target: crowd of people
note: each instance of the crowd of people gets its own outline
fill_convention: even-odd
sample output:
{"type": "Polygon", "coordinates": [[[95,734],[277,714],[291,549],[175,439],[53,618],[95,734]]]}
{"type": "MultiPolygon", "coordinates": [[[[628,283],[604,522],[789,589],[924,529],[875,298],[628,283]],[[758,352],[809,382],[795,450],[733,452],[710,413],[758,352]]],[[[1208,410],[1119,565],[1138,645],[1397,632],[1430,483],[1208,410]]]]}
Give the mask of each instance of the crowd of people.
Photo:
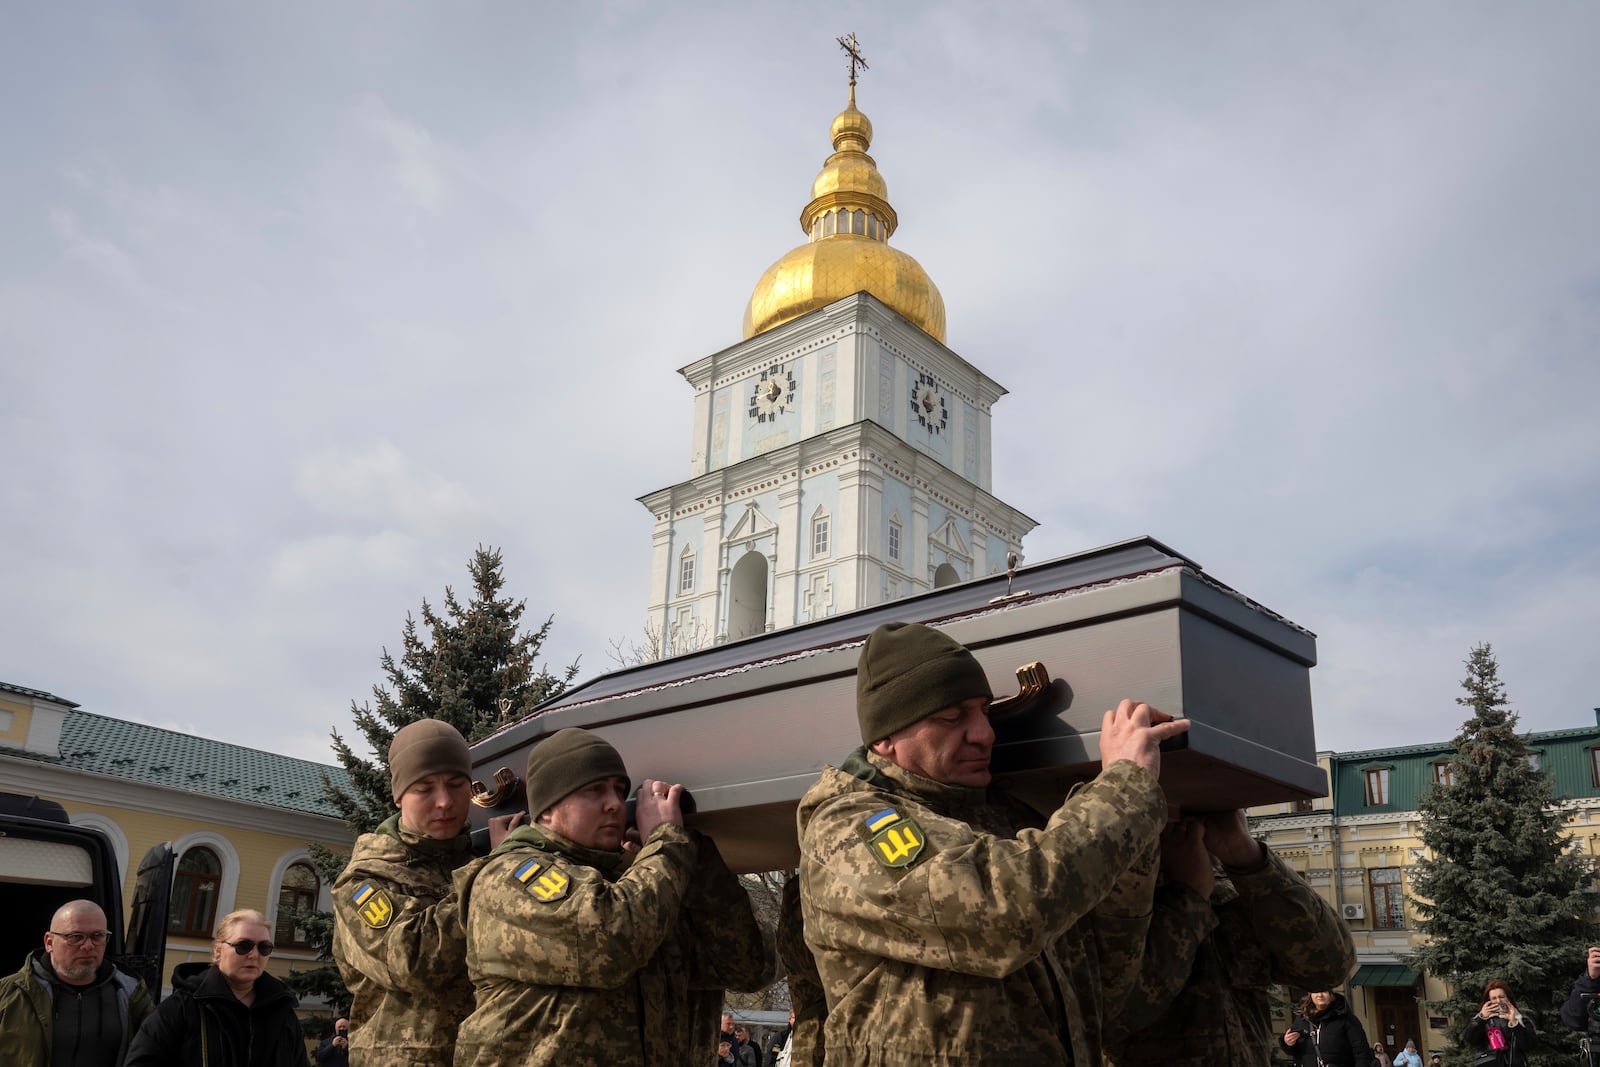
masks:
{"type": "MultiPolygon", "coordinates": [[[[921,624],[889,623],[866,638],[856,671],[860,746],[823,771],[798,805],[799,871],[785,886],[776,933],[764,929],[712,840],[684,825],[682,784],[632,776],[615,747],[584,729],[561,729],[531,748],[523,779],[526,813],[492,820],[490,852],[474,856],[468,826],[470,752],[451,725],[426,719],[398,730],[388,752],[394,816],[360,839],[334,887],[334,954],[354,1002],[309,1060],[337,1067],[659,1067],[768,1067],[1109,1064],[1124,1067],[1267,1066],[1275,1050],[1306,1067],[1422,1067],[1414,1042],[1394,1052],[1370,1040],[1338,990],[1355,966],[1349,928],[1307,882],[1251,835],[1243,813],[1173,814],[1160,785],[1161,744],[1189,728],[1143,703],[1125,699],[1100,722],[1100,773],[1045,811],[992,782],[989,760],[1004,717],[978,659],[946,634],[921,624]],[[722,1008],[726,991],[758,991],[776,978],[782,962],[793,1004],[788,1027],[758,1042],[722,1008]],[[1281,1035],[1272,1027],[1271,988],[1311,989],[1281,1035]]],[[[273,949],[270,923],[259,911],[234,911],[218,923],[209,961],[180,964],[158,1009],[144,988],[104,960],[108,920],[90,901],[65,905],[19,973],[0,980],[0,1062],[31,1067],[306,1067],[309,1061],[293,994],[264,966],[273,949]]],[[[1485,1066],[1524,1067],[1539,1037],[1504,981],[1491,981],[1463,1036],[1485,1066]]],[[[1576,1030],[1589,1026],[1600,987],[1600,948],[1594,948],[1561,1017],[1576,1030]]]]}

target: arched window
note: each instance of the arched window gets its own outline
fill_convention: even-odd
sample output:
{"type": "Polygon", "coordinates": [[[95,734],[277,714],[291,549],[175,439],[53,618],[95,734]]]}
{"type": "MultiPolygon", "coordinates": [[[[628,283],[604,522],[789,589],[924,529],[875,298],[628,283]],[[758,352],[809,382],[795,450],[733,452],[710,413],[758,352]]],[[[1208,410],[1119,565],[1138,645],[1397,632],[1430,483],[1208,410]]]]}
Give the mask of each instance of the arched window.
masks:
{"type": "Polygon", "coordinates": [[[824,236],[832,236],[836,233],[837,215],[833,212],[828,212],[824,217],[824,236]]]}
{"type": "Polygon", "coordinates": [[[679,595],[693,594],[695,587],[695,556],[692,546],[686,545],[680,556],[679,579],[679,595]]]}
{"type": "Polygon", "coordinates": [[[958,583],[961,579],[959,571],[949,561],[941,564],[934,570],[934,588],[940,588],[958,583]]]}
{"type": "Polygon", "coordinates": [[[174,934],[208,939],[212,936],[222,872],[221,860],[210,848],[196,846],[185,851],[176,866],[169,909],[168,930],[174,934]]]}
{"type": "Polygon", "coordinates": [[[852,221],[851,232],[860,235],[864,235],[866,231],[865,220],[865,213],[862,209],[857,209],[852,212],[852,221]]]}
{"type": "Polygon", "coordinates": [[[316,908],[320,887],[319,877],[307,863],[295,863],[286,870],[279,893],[275,932],[280,944],[290,947],[310,947],[308,931],[295,920],[295,913],[311,911],[316,908]]]}

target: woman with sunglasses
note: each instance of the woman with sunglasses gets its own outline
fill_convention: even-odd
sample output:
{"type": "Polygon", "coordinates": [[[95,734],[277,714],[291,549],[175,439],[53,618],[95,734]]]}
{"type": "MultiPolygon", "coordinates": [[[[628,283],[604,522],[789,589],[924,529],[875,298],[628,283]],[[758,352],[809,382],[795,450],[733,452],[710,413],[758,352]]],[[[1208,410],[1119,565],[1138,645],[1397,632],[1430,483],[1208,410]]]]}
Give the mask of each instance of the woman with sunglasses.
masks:
{"type": "Polygon", "coordinates": [[[213,964],[185,963],[174,968],[171,995],[163,1001],[134,1038],[123,1067],[309,1067],[304,1036],[296,1014],[297,999],[284,983],[266,971],[266,959],[273,950],[270,927],[264,914],[250,909],[230,913],[219,922],[213,944],[213,964]]]}

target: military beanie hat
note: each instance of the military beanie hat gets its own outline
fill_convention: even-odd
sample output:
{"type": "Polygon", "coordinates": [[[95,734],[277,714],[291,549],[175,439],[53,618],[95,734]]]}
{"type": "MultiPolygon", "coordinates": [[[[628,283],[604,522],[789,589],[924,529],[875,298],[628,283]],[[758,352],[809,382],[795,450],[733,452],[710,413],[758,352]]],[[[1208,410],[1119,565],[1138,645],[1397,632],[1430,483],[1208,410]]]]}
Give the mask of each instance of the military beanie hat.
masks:
{"type": "Polygon", "coordinates": [[[422,719],[402,727],[394,736],[389,749],[389,766],[393,799],[397,802],[410,786],[428,775],[442,773],[459,774],[470,777],[471,759],[467,743],[459,732],[449,724],[435,719],[422,719]]]}
{"type": "Polygon", "coordinates": [[[993,698],[993,693],[983,668],[966,648],[942,632],[918,623],[893,622],[877,627],[864,644],[857,668],[857,712],[863,743],[869,745],[915,723],[937,711],[975,697],[993,698]]]}
{"type": "Polygon", "coordinates": [[[625,781],[625,793],[631,786],[624,762],[615,748],[600,737],[580,728],[564,728],[534,746],[528,757],[525,779],[525,787],[530,817],[535,819],[566,796],[588,784],[604,778],[619,777],[625,781]]]}

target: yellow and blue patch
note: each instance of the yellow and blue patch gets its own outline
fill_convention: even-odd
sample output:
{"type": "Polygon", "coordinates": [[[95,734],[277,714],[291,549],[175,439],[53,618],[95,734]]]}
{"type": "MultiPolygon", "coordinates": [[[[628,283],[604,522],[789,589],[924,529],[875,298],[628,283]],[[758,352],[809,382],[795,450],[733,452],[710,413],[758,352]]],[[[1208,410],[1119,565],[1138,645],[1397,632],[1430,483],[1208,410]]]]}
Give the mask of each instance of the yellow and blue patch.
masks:
{"type": "Polygon", "coordinates": [[[874,858],[884,867],[893,869],[909,867],[920,857],[926,844],[925,835],[915,819],[903,816],[897,810],[889,808],[869,816],[864,823],[865,833],[874,858]]]}
{"type": "Polygon", "coordinates": [[[383,890],[369,883],[363,883],[354,890],[353,897],[360,918],[372,929],[382,929],[388,926],[392,920],[394,912],[392,901],[383,890]]]}
{"type": "Polygon", "coordinates": [[[539,900],[546,903],[553,903],[565,897],[570,889],[570,878],[555,867],[533,858],[518,867],[512,873],[512,877],[527,888],[539,900]]]}

